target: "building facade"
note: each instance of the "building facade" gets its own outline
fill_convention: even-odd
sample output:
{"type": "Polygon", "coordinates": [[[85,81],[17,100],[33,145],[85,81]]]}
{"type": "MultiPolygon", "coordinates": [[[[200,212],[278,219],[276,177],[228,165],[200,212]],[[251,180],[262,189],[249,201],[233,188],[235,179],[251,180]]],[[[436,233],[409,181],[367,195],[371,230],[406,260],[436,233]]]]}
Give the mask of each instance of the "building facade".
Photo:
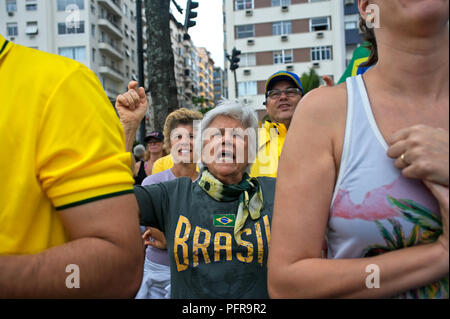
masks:
{"type": "Polygon", "coordinates": [[[201,107],[206,108],[214,106],[214,81],[213,76],[214,70],[214,62],[209,51],[205,48],[197,48],[198,59],[199,73],[199,96],[197,96],[205,102],[199,103],[201,107]]]}
{"type": "Polygon", "coordinates": [[[341,0],[344,1],[344,11],[345,15],[344,20],[345,35],[346,53],[346,66],[352,58],[353,52],[363,41],[361,33],[359,29],[359,12],[357,2],[358,4],[358,0],[341,0]]]}
{"type": "Polygon", "coordinates": [[[102,84],[108,97],[112,100],[126,89],[129,79],[137,79],[137,66],[136,17],[135,13],[136,5],[134,0],[48,0],[44,1],[30,0],[0,0],[0,32],[9,40],[15,43],[47,52],[67,57],[79,61],[95,72],[102,84]]]}
{"type": "Polygon", "coordinates": [[[225,98],[225,99],[228,98],[227,90],[225,86],[225,73],[223,69],[219,67],[215,67],[214,70],[213,80],[214,82],[214,103],[216,104],[220,101],[225,98]]]}
{"type": "MultiPolygon", "coordinates": [[[[287,70],[300,75],[313,67],[319,75],[328,75],[337,80],[344,71],[346,59],[344,23],[344,5],[342,1],[330,0],[224,0],[224,17],[225,51],[231,54],[233,47],[241,51],[239,67],[236,71],[238,98],[242,101],[258,110],[265,108],[263,104],[265,99],[264,92],[265,82],[270,75],[280,70],[287,70]]],[[[228,69],[227,73],[229,94],[231,99],[237,98],[233,73],[228,69]]],[[[229,68],[229,62],[225,60],[225,67],[229,68]]]]}

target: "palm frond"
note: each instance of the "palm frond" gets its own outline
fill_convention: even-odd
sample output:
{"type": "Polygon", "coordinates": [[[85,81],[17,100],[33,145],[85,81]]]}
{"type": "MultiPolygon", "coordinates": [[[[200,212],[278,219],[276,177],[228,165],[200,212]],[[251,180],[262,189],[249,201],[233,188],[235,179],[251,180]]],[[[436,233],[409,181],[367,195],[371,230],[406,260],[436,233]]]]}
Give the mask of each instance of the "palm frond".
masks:
{"type": "Polygon", "coordinates": [[[375,222],[381,233],[384,240],[389,248],[394,249],[396,248],[395,241],[395,239],[391,236],[389,232],[379,221],[375,220],[375,222]]]}
{"type": "Polygon", "coordinates": [[[401,248],[405,247],[405,237],[402,226],[401,225],[397,220],[393,219],[388,219],[388,221],[393,227],[393,233],[396,240],[396,248],[401,248]]]}
{"type": "Polygon", "coordinates": [[[419,238],[420,240],[419,233],[419,225],[416,224],[413,228],[408,239],[407,243],[407,247],[410,247],[415,245],[419,243],[419,238]]]}
{"type": "Polygon", "coordinates": [[[412,211],[429,219],[435,222],[437,225],[442,226],[442,222],[439,214],[430,210],[429,209],[414,201],[407,199],[403,199],[403,201],[409,205],[412,211]]]}

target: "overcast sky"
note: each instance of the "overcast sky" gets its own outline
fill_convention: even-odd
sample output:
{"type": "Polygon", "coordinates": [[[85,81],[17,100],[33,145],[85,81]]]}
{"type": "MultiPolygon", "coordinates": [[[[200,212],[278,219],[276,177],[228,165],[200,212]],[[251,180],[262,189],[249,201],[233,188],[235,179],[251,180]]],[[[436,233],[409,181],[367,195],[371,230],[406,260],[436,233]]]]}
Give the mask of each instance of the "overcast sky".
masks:
{"type": "MultiPolygon", "coordinates": [[[[196,26],[189,29],[189,33],[196,47],[205,47],[211,54],[211,56],[215,63],[215,66],[224,67],[223,38],[223,27],[222,4],[222,0],[195,0],[199,3],[199,7],[196,10],[199,16],[194,20],[197,22],[196,26]]],[[[183,15],[180,16],[172,4],[172,10],[176,18],[180,23],[184,24],[184,16],[185,10],[183,11],[183,15]]],[[[187,0],[176,0],[176,1],[184,10],[187,3],[187,0]]]]}

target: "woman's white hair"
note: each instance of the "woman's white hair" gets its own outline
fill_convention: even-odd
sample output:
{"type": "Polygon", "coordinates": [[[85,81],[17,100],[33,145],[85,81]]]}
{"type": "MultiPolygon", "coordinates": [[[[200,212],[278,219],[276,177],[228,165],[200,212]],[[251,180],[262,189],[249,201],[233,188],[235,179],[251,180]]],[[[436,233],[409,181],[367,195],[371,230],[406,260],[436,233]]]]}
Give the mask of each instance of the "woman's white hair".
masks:
{"type": "Polygon", "coordinates": [[[258,119],[255,111],[250,106],[246,106],[237,101],[232,101],[224,99],[214,108],[206,113],[200,124],[200,127],[196,128],[196,134],[194,146],[200,172],[208,165],[202,162],[203,137],[203,133],[208,129],[212,121],[218,116],[225,116],[233,118],[240,121],[248,136],[248,165],[245,172],[249,173],[251,166],[256,159],[258,140],[258,119]]]}

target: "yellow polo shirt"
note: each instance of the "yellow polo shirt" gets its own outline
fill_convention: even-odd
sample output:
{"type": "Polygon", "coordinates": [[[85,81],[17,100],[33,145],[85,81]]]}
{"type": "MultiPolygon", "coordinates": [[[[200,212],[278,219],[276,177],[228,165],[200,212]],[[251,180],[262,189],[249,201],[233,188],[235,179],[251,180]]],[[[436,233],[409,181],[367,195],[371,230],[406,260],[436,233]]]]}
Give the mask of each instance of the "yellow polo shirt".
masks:
{"type": "MultiPolygon", "coordinates": [[[[169,154],[157,160],[153,165],[152,171],[152,175],[159,173],[168,169],[171,169],[174,165],[173,158],[172,160],[171,154],[169,154]]],[[[199,170],[198,165],[196,169],[199,173],[199,170]]]]}
{"type": "Polygon", "coordinates": [[[278,163],[286,136],[287,130],[284,124],[278,123],[274,123],[266,121],[263,128],[259,130],[258,139],[258,149],[257,158],[251,168],[250,176],[255,177],[261,176],[272,177],[277,177],[278,163]]]}
{"type": "Polygon", "coordinates": [[[68,238],[57,211],[99,199],[133,192],[133,177],[130,169],[131,155],[125,151],[124,133],[118,118],[101,85],[94,73],[84,66],[72,60],[7,42],[0,34],[0,95],[2,100],[0,112],[0,179],[3,185],[0,194],[0,255],[31,254],[68,242],[68,238]]]}
{"type": "Polygon", "coordinates": [[[170,154],[167,155],[157,160],[153,165],[152,171],[152,175],[156,174],[171,168],[173,167],[174,163],[170,154]]]}

